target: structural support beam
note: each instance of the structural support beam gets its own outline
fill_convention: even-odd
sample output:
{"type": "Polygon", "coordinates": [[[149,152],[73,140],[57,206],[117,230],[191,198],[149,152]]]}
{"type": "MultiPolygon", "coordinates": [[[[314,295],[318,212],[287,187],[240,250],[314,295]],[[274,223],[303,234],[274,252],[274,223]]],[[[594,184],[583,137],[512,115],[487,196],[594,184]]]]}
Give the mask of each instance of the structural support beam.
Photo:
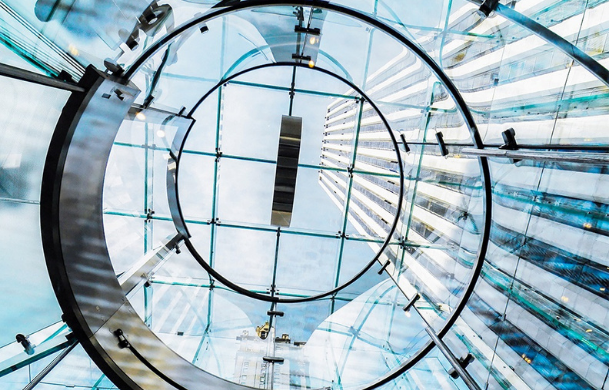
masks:
{"type": "Polygon", "coordinates": [[[33,83],[46,86],[65,90],[75,92],[84,92],[85,89],[75,84],[40,74],[25,70],[8,65],[0,63],[0,76],[3,76],[33,83]]]}
{"type": "Polygon", "coordinates": [[[173,251],[178,245],[181,239],[181,235],[176,235],[170,239],[162,246],[157,249],[146,254],[136,263],[129,269],[120,275],[118,278],[119,283],[123,289],[127,297],[139,287],[147,281],[155,269],[156,269],[165,262],[170,255],[174,253],[173,251]]]}
{"type": "Polygon", "coordinates": [[[74,339],[68,348],[65,349],[56,357],[40,372],[35,376],[29,384],[25,386],[23,390],[31,390],[43,380],[46,375],[60,363],[74,348],[78,344],[74,339]]]}
{"type": "Polygon", "coordinates": [[[72,338],[67,340],[62,336],[56,336],[56,337],[41,344],[36,347],[34,355],[28,355],[25,351],[18,354],[11,358],[0,363],[0,378],[10,373],[27,366],[74,344],[76,340],[72,338]]]}
{"type": "MultiPolygon", "coordinates": [[[[609,153],[592,153],[548,151],[532,151],[518,150],[490,149],[463,148],[461,152],[464,155],[491,157],[513,159],[541,161],[549,161],[564,162],[588,164],[603,165],[609,164],[609,153]]],[[[556,147],[559,148],[558,144],[556,147]]]]}
{"type": "MultiPolygon", "coordinates": [[[[539,23],[505,5],[498,3],[495,12],[507,19],[527,29],[536,35],[560,50],[594,75],[602,82],[609,87],[609,70],[602,65],[582,50],[551,30],[539,23]]],[[[473,3],[480,5],[484,3],[480,0],[469,0],[473,3]]]]}

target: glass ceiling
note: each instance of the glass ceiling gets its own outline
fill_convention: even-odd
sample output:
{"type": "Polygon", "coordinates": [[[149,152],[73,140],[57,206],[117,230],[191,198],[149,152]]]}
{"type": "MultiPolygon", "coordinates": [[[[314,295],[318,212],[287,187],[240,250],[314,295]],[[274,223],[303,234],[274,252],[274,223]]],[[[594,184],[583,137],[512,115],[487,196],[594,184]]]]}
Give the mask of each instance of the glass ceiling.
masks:
{"type": "Polygon", "coordinates": [[[481,2],[460,0],[416,2],[370,0],[241,7],[250,2],[184,1],[0,1],[0,84],[9,92],[2,95],[0,161],[1,264],[0,383],[6,389],[76,387],[94,390],[116,388],[70,335],[47,273],[40,234],[40,190],[46,153],[60,113],[88,64],[102,70],[122,67],[141,92],[118,130],[107,165],[103,191],[103,219],[106,242],[117,280],[125,287],[131,275],[143,275],[143,281],[125,292],[138,316],[166,345],[195,366],[234,383],[265,389],[475,389],[455,374],[450,361],[431,338],[436,334],[456,358],[472,357],[464,368],[480,389],[609,389],[609,302],[609,248],[606,113],[609,79],[590,71],[578,53],[605,68],[609,4],[601,0],[504,0],[488,18],[478,12],[481,2]],[[302,118],[290,226],[271,224],[281,166],[282,116],[302,118]],[[340,11],[345,6],[388,26],[419,49],[408,48],[381,28],[340,11]],[[174,188],[189,235],[174,247],[176,207],[171,198],[174,188]],[[253,295],[248,297],[220,281],[214,271],[253,295]],[[193,25],[162,46],[163,39],[186,23],[193,25]],[[162,252],[161,260],[152,268],[144,268],[147,257],[162,252]],[[478,144],[467,121],[470,112],[483,145],[478,144]],[[16,341],[17,333],[27,336],[33,351],[16,341]],[[178,161],[177,187],[167,174],[178,161]],[[331,291],[316,300],[295,303],[282,300],[302,300],[331,291]],[[434,67],[453,82],[457,96],[434,67]],[[504,131],[514,129],[515,142],[504,131]]]}

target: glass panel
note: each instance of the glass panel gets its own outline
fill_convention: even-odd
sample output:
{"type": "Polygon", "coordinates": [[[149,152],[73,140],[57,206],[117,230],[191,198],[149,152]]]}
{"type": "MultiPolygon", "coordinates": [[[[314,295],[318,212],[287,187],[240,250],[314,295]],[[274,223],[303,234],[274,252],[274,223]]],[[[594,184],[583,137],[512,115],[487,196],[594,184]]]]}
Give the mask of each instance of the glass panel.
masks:
{"type": "Polygon", "coordinates": [[[14,341],[15,335],[19,333],[27,335],[57,321],[61,315],[61,311],[57,303],[48,275],[44,258],[39,228],[39,206],[32,204],[22,204],[2,201],[0,205],[0,213],[2,217],[0,240],[0,247],[3,248],[1,283],[3,293],[1,294],[3,313],[0,319],[3,331],[0,335],[0,345],[4,345],[14,341]],[[37,313],[34,317],[31,313],[37,313]]]}
{"type": "Polygon", "coordinates": [[[289,97],[287,93],[266,89],[236,85],[230,85],[224,89],[222,132],[222,152],[228,155],[253,158],[271,161],[276,161],[282,115],[288,115],[289,97]]]}
{"type": "Polygon", "coordinates": [[[242,228],[232,228],[219,225],[216,231],[216,243],[213,266],[219,272],[233,282],[250,289],[266,291],[272,285],[276,241],[276,232],[259,231],[242,228]],[[254,265],[246,268],[236,266],[235,259],[254,265]]]}
{"type": "Polygon", "coordinates": [[[4,77],[0,77],[0,85],[5,93],[0,96],[0,103],[3,108],[0,114],[0,122],[2,126],[2,140],[0,148],[0,171],[3,179],[0,185],[0,198],[24,201],[38,201],[40,197],[40,189],[46,153],[51,137],[62,108],[69,96],[68,92],[4,77]]]}
{"type": "Polygon", "coordinates": [[[0,199],[1,228],[0,245],[4,254],[1,262],[2,270],[0,279],[3,314],[0,318],[0,328],[4,330],[0,336],[0,346],[13,342],[17,333],[28,335],[57,321],[61,315],[46,269],[40,233],[39,199],[42,173],[49,142],[62,106],[68,97],[67,92],[2,77],[0,83],[5,92],[0,99],[4,108],[0,114],[2,126],[0,153],[0,199]]]}
{"type": "MultiPolygon", "coordinates": [[[[212,373],[243,384],[263,386],[359,388],[402,364],[427,341],[421,316],[437,330],[441,328],[464,294],[477,253],[483,221],[479,165],[463,148],[471,144],[470,134],[448,91],[421,61],[385,34],[347,16],[319,9],[285,6],[244,10],[196,27],[154,56],[132,80],[143,89],[137,101],[158,109],[187,110],[223,76],[263,63],[295,61],[330,70],[354,82],[375,100],[394,131],[409,142],[410,153],[402,152],[406,179],[402,215],[391,244],[365,276],[336,296],[313,303],[278,306],[287,314],[268,325],[269,338],[260,338],[255,329],[265,328],[270,304],[245,298],[212,281],[186,250],[163,265],[132,301],[142,316],[174,350],[212,373]],[[433,134],[441,130],[448,145],[449,157],[442,157],[433,134]],[[271,366],[261,359],[270,353],[284,356],[291,364],[271,366]],[[408,299],[418,292],[423,296],[409,313],[401,311],[408,299]],[[295,34],[296,26],[321,27],[320,33],[295,34]]],[[[253,72],[224,85],[201,105],[182,162],[180,196],[193,241],[203,257],[232,280],[267,295],[275,278],[280,294],[299,296],[332,288],[358,272],[377,252],[397,211],[397,156],[383,123],[367,103],[362,105],[346,85],[306,67],[295,72],[292,114],[305,118],[292,224],[279,235],[269,221],[276,166],[279,116],[289,112],[292,67],[253,72]]],[[[609,326],[608,282],[607,167],[601,165],[492,159],[493,223],[486,261],[469,304],[444,340],[457,356],[475,355],[467,369],[483,389],[545,387],[586,389],[607,387],[609,326]]],[[[608,87],[552,45],[496,14],[481,20],[475,4],[461,0],[427,2],[405,7],[403,2],[361,0],[337,3],[363,11],[396,28],[428,53],[453,80],[472,111],[487,147],[503,145],[502,131],[514,127],[518,146],[581,152],[606,152],[605,125],[608,87]]],[[[3,92],[0,210],[5,224],[0,247],[4,250],[2,344],[12,342],[16,333],[31,333],[57,320],[60,314],[51,292],[39,240],[39,192],[46,147],[69,93],[2,78],[3,92]]],[[[85,0],[69,2],[0,2],[2,62],[55,77],[63,69],[77,81],[88,63],[102,69],[105,57],[127,66],[164,34],[212,6],[214,2],[116,2],[92,9],[85,0]],[[138,19],[149,4],[154,15],[138,19]]],[[[166,201],[166,154],[175,129],[150,111],[132,111],[115,141],[105,185],[105,230],[116,271],[120,273],[175,232],[166,201]]],[[[506,1],[502,2],[572,42],[605,65],[607,1],[506,1]]],[[[465,389],[463,382],[449,377],[447,360],[436,349],[412,369],[385,387],[465,389]]],[[[68,385],[94,389],[111,385],[81,355],[77,361],[61,366],[40,388],[68,385]]],[[[48,359],[1,380],[21,388],[48,359]]]]}
{"type": "Polygon", "coordinates": [[[293,293],[307,295],[313,295],[324,292],[333,288],[340,240],[336,238],[322,238],[313,236],[295,235],[283,233],[279,239],[279,249],[277,263],[277,272],[276,283],[281,294],[288,293],[293,293]],[[315,269],[315,272],[307,272],[311,269],[315,269]]]}

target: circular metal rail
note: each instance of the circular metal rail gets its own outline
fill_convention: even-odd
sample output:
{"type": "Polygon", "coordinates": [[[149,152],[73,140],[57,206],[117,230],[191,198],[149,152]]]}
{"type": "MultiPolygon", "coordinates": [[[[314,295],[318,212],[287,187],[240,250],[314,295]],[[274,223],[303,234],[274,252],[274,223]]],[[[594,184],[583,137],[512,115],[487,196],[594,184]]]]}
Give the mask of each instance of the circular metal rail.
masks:
{"type": "MultiPolygon", "coordinates": [[[[96,363],[120,387],[136,389],[144,388],[154,373],[151,366],[186,388],[204,387],[230,389],[245,389],[246,387],[218,378],[199,369],[179,357],[159,340],[144,324],[127,301],[116,279],[107,250],[103,230],[102,193],[105,168],[114,137],[127,110],[138,92],[129,82],[130,77],[153,55],[183,32],[208,20],[244,9],[278,5],[315,7],[350,16],[384,32],[403,44],[423,61],[443,84],[455,102],[467,125],[476,148],[484,148],[472,115],[460,93],[450,79],[434,61],[416,44],[391,27],[371,16],[350,8],[320,0],[302,1],[251,0],[216,9],[179,27],[155,43],[128,69],[123,79],[107,78],[102,75],[85,75],[79,84],[86,92],[73,94],[63,111],[56,128],[45,164],[41,194],[41,225],[45,255],[52,282],[68,324],[96,363]],[[129,343],[147,358],[146,363],[136,359],[117,343],[116,334],[119,329],[129,336],[129,343]]],[[[489,239],[491,216],[491,184],[487,158],[479,157],[484,203],[484,224],[476,260],[469,279],[469,283],[459,302],[438,333],[440,339],[447,333],[465,306],[473,291],[475,283],[480,274],[489,239]]],[[[434,347],[431,341],[402,364],[364,388],[373,389],[394,379],[413,366],[434,347]]],[[[166,382],[157,388],[171,388],[166,382]]],[[[398,143],[392,134],[394,146],[398,143]]]]}
{"type": "Polygon", "coordinates": [[[335,294],[354,283],[374,265],[390,243],[399,222],[404,194],[404,170],[397,140],[386,118],[373,101],[356,85],[352,82],[323,68],[315,67],[311,68],[306,64],[290,62],[279,62],[255,66],[236,73],[220,81],[200,98],[188,115],[191,116],[205,99],[217,90],[221,86],[236,78],[253,71],[278,67],[298,67],[316,71],[333,77],[346,84],[360,95],[376,112],[387,129],[396,152],[396,157],[399,168],[399,194],[396,214],[386,238],[374,257],[354,276],[342,284],[330,290],[312,296],[295,298],[287,298],[279,296],[272,296],[253,292],[231,281],[216,270],[200,255],[192,243],[186,225],[179,200],[179,190],[178,181],[180,162],[186,141],[192,127],[184,133],[177,133],[171,145],[180,145],[179,150],[174,152],[167,164],[177,166],[171,169],[173,173],[167,178],[174,183],[168,183],[168,192],[173,190],[174,194],[169,194],[169,198],[176,200],[170,205],[173,221],[177,220],[176,227],[183,235],[184,243],[197,262],[212,276],[226,286],[246,296],[263,301],[281,303],[295,303],[311,301],[335,294]]]}

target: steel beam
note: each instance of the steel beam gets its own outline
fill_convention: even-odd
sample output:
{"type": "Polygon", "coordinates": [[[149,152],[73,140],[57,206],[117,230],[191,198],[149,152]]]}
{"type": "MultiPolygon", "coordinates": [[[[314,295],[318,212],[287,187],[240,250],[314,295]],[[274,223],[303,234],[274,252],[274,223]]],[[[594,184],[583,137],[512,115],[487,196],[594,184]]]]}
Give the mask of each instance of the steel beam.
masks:
{"type": "MultiPolygon", "coordinates": [[[[473,156],[482,156],[486,157],[540,161],[563,162],[599,165],[605,165],[609,164],[609,148],[607,148],[605,153],[592,153],[572,152],[550,151],[536,151],[516,150],[494,149],[485,149],[465,148],[461,150],[461,154],[473,156]]],[[[558,144],[556,147],[561,148],[558,144]]]]}

